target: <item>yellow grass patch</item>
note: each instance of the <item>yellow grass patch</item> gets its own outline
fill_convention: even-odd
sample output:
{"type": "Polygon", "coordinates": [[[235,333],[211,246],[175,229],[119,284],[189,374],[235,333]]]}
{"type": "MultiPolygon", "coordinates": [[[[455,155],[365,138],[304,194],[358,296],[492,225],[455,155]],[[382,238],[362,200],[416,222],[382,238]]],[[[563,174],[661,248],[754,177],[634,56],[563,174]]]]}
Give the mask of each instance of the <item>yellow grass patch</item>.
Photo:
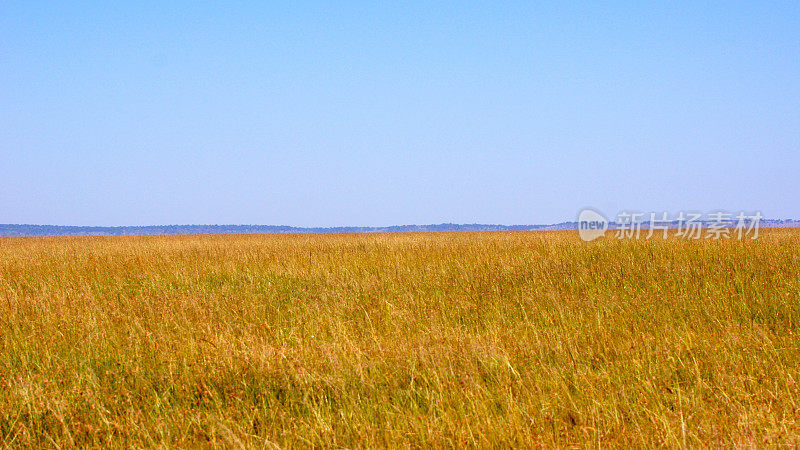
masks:
{"type": "Polygon", "coordinates": [[[274,235],[0,238],[0,436],[4,445],[103,445],[132,446],[217,444],[239,446],[340,446],[639,445],[748,445],[800,444],[800,338],[800,230],[763,230],[757,241],[579,241],[576,232],[436,233],[332,235],[274,235]]]}

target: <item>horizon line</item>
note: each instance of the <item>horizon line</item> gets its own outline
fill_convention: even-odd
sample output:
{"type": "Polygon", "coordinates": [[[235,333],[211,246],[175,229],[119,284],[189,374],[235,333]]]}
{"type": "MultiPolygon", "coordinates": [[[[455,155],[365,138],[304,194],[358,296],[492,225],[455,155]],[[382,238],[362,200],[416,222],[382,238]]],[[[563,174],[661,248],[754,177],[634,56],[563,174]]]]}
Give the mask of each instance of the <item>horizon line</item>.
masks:
{"type": "MultiPolygon", "coordinates": [[[[348,226],[308,227],[283,225],[233,224],[190,224],[97,226],[71,225],[11,224],[0,224],[0,237],[88,236],[178,235],[272,234],[357,233],[384,232],[453,232],[484,231],[537,231],[578,230],[578,220],[547,224],[518,224],[514,225],[446,222],[435,224],[415,224],[380,226],[348,226]]],[[[761,218],[759,224],[766,228],[789,228],[800,227],[800,219],[773,219],[761,218]]],[[[714,221],[704,219],[696,221],[702,229],[714,221]]],[[[671,220],[665,223],[668,228],[678,228],[678,220],[671,220]]],[[[617,229],[619,224],[615,221],[608,221],[608,230],[617,229]]],[[[649,229],[649,221],[644,221],[638,226],[643,229],[649,229]]],[[[733,224],[724,228],[735,228],[733,224]]]]}
{"type": "MultiPolygon", "coordinates": [[[[542,227],[578,223],[578,219],[547,223],[534,223],[504,224],[500,223],[462,222],[414,223],[386,225],[355,225],[307,226],[280,224],[236,223],[182,223],[135,225],[77,225],[22,223],[0,223],[0,227],[48,227],[71,228],[137,228],[160,227],[264,227],[308,229],[353,228],[380,228],[403,227],[444,226],[487,226],[510,227],[531,226],[542,227]]],[[[768,222],[800,222],[800,218],[773,218],[761,217],[759,221],[768,222]]],[[[678,222],[678,219],[670,219],[666,221],[670,223],[678,222]]],[[[697,222],[712,222],[707,219],[702,219],[697,222]]],[[[617,223],[613,220],[608,220],[609,225],[617,223]]],[[[640,223],[648,223],[648,220],[644,220],[640,223]]]]}

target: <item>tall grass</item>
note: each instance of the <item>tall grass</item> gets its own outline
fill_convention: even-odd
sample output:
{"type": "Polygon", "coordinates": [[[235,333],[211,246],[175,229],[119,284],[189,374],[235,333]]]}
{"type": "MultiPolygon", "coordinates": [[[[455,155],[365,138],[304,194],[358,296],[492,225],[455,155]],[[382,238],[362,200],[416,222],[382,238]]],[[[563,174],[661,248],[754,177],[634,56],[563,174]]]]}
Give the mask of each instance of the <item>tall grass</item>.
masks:
{"type": "Polygon", "coordinates": [[[757,241],[579,241],[575,232],[10,238],[0,239],[0,437],[6,446],[190,446],[206,444],[233,446],[453,446],[538,445],[667,446],[800,444],[800,230],[764,230],[757,241]]]}

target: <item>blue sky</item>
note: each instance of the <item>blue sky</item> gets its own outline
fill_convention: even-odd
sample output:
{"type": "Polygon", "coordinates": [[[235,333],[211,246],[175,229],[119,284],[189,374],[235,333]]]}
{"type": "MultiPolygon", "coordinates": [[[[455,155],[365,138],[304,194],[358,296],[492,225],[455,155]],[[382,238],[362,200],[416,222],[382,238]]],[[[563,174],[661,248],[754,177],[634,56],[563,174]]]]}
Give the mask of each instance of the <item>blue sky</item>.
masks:
{"type": "Polygon", "coordinates": [[[620,210],[661,211],[761,210],[768,218],[800,217],[800,2],[788,2],[428,2],[22,2],[0,1],[0,223],[91,225],[202,224],[279,224],[306,226],[420,224],[445,222],[521,224],[572,221],[581,207],[592,206],[611,215],[620,210]]]}

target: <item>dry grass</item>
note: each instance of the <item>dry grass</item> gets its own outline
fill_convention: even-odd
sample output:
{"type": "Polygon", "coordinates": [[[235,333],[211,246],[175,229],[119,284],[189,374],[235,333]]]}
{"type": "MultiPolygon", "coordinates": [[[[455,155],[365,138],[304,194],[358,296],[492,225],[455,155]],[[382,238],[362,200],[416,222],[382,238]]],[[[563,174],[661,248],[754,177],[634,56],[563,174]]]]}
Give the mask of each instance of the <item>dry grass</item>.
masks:
{"type": "Polygon", "coordinates": [[[107,237],[0,238],[0,436],[4,445],[69,446],[191,446],[201,444],[257,446],[446,446],[543,445],[664,446],[800,444],[800,339],[800,230],[763,230],[758,241],[579,241],[575,232],[107,237]]]}

